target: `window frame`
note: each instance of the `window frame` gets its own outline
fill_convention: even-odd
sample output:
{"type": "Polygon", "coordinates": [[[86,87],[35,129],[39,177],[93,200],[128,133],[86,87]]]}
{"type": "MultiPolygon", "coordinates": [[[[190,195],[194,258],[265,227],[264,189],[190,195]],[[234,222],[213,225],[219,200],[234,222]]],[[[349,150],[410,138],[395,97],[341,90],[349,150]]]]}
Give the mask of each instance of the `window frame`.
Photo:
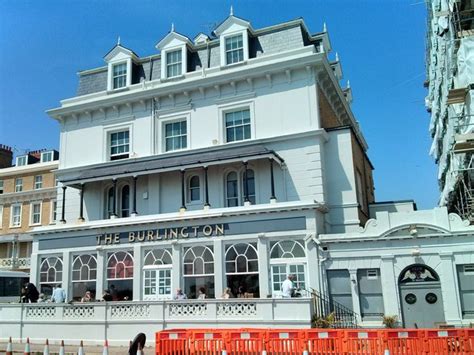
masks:
{"type": "Polygon", "coordinates": [[[189,206],[195,205],[199,205],[203,203],[204,185],[203,179],[203,175],[201,172],[191,171],[190,172],[186,172],[185,180],[186,184],[186,205],[189,206]],[[196,188],[199,189],[199,199],[195,200],[191,200],[191,185],[190,187],[191,179],[195,177],[198,177],[199,181],[199,186],[196,188]]]}
{"type": "Polygon", "coordinates": [[[246,100],[240,102],[218,106],[219,120],[219,140],[223,145],[232,144],[241,144],[241,142],[251,141],[257,138],[256,134],[255,121],[255,104],[254,100],[246,100]],[[247,109],[250,111],[250,138],[241,140],[235,140],[227,143],[226,118],[226,113],[236,112],[247,109]]]}
{"type": "Polygon", "coordinates": [[[29,221],[30,226],[32,226],[41,225],[42,213],[42,201],[34,201],[30,203],[30,217],[29,221]],[[38,222],[34,222],[35,213],[34,210],[35,206],[38,206],[39,204],[39,211],[38,216],[39,214],[39,220],[38,222]]]}
{"type": "Polygon", "coordinates": [[[51,200],[50,201],[50,224],[55,224],[57,221],[57,200],[55,199],[51,200]]]}
{"type": "Polygon", "coordinates": [[[182,43],[182,44],[172,46],[172,47],[162,49],[161,52],[162,63],[161,68],[161,81],[173,80],[178,78],[182,78],[187,72],[187,65],[188,49],[186,44],[182,43]],[[176,52],[177,51],[181,51],[181,74],[173,76],[168,76],[168,62],[167,64],[168,57],[168,53],[176,52]]]}
{"type": "Polygon", "coordinates": [[[249,36],[248,31],[245,27],[245,29],[240,29],[237,31],[230,32],[228,33],[224,33],[220,35],[220,65],[222,69],[229,67],[241,65],[246,63],[249,59],[249,36]],[[227,62],[226,39],[229,38],[239,36],[237,35],[242,35],[243,53],[243,60],[238,62],[228,64],[227,62]]]}
{"type": "Polygon", "coordinates": [[[35,175],[34,178],[33,189],[35,190],[42,189],[43,187],[43,176],[41,175],[35,175]],[[39,178],[39,181],[37,181],[37,178],[39,178]]]}
{"type": "MultiPolygon", "coordinates": [[[[224,207],[230,207],[228,208],[243,206],[245,205],[245,193],[244,180],[245,168],[241,167],[243,168],[237,169],[228,169],[224,171],[223,178],[223,189],[224,207]],[[228,202],[229,200],[228,193],[227,178],[229,174],[234,172],[237,176],[237,196],[232,198],[233,199],[237,198],[238,202],[236,206],[229,206],[228,202]]],[[[256,167],[252,165],[247,165],[247,171],[252,170],[254,174],[254,188],[255,192],[254,201],[253,203],[249,197],[250,202],[255,205],[259,203],[259,191],[257,182],[258,176],[256,172],[256,167]]]]}
{"type": "MultiPolygon", "coordinates": [[[[224,43],[225,62],[227,66],[236,64],[241,63],[245,61],[245,57],[244,53],[245,51],[244,38],[244,34],[241,32],[235,34],[231,34],[227,36],[225,36],[223,45],[224,43]],[[241,37],[241,43],[242,43],[241,47],[227,49],[227,41],[232,40],[237,37],[241,37]],[[241,50],[242,55],[242,59],[239,58],[240,60],[233,62],[229,63],[228,56],[229,54],[233,54],[234,52],[238,52],[239,55],[241,50]]],[[[240,55],[237,56],[240,57],[240,55]]]]}
{"type": "Polygon", "coordinates": [[[166,74],[166,78],[172,78],[179,77],[183,75],[183,51],[182,47],[177,49],[171,49],[166,51],[165,54],[166,58],[165,59],[166,70],[165,68],[166,74]],[[174,54],[175,53],[179,53],[179,60],[175,62],[169,62],[170,59],[169,56],[174,54]],[[170,69],[172,69],[173,68],[177,68],[177,74],[173,75],[170,75],[170,69]]]}
{"type": "Polygon", "coordinates": [[[159,154],[171,154],[175,152],[179,152],[191,149],[191,126],[190,122],[191,118],[191,111],[186,111],[184,112],[176,113],[165,115],[160,115],[157,119],[156,123],[158,128],[157,133],[155,139],[155,143],[159,154]],[[186,121],[186,148],[174,150],[166,151],[166,124],[173,123],[179,121],[186,121]]]}
{"type": "Polygon", "coordinates": [[[41,157],[40,161],[43,163],[47,162],[51,162],[54,161],[54,152],[52,151],[46,151],[41,153],[41,157]],[[49,160],[45,160],[44,156],[50,156],[50,158],[49,160]]]}
{"type": "Polygon", "coordinates": [[[10,228],[21,228],[22,222],[22,217],[23,207],[21,203],[15,203],[10,205],[10,228]],[[13,212],[15,207],[19,207],[19,212],[18,224],[14,224],[14,218],[15,216],[13,212]]]}
{"type": "Polygon", "coordinates": [[[129,159],[133,154],[133,124],[118,124],[116,125],[112,125],[104,128],[103,133],[103,160],[107,162],[109,161],[113,161],[129,159]],[[111,135],[115,133],[121,132],[128,130],[129,132],[129,139],[128,146],[129,144],[128,158],[116,159],[111,160],[111,135]]]}
{"type": "MultiPolygon", "coordinates": [[[[189,149],[188,146],[188,121],[185,119],[175,119],[177,120],[172,120],[164,122],[163,123],[163,151],[167,153],[189,149]],[[186,131],[186,133],[177,135],[173,135],[169,137],[166,135],[167,131],[166,129],[167,125],[172,125],[176,123],[178,123],[182,124],[183,122],[185,123],[186,131]],[[185,137],[186,147],[176,148],[178,149],[172,149],[168,150],[167,147],[167,139],[180,139],[181,142],[182,140],[183,135],[185,137]]],[[[182,129],[182,127],[179,128],[182,129]]]]}
{"type": "Polygon", "coordinates": [[[126,61],[121,61],[113,63],[111,63],[110,71],[110,89],[113,90],[119,90],[127,87],[129,84],[128,85],[129,67],[127,61],[125,60],[126,61]],[[122,65],[125,66],[125,74],[115,75],[115,68],[122,65]],[[117,78],[124,78],[125,83],[121,86],[115,87],[115,79],[117,78]]]}
{"type": "Polygon", "coordinates": [[[3,226],[3,214],[4,206],[2,205],[0,205],[0,230],[3,226]]]}
{"type": "Polygon", "coordinates": [[[223,119],[224,123],[224,129],[225,143],[232,143],[246,141],[252,139],[252,126],[251,113],[250,108],[240,108],[242,109],[231,110],[225,111],[223,119]],[[249,122],[247,123],[242,122],[241,124],[236,124],[234,119],[232,125],[227,126],[227,116],[233,114],[246,112],[248,110],[249,118],[249,122]],[[238,128],[242,128],[242,139],[237,139],[234,132],[234,139],[231,141],[229,141],[228,129],[233,129],[235,132],[238,128]],[[250,137],[245,137],[245,129],[248,125],[248,129],[250,137]]]}
{"type": "Polygon", "coordinates": [[[145,250],[143,258],[143,265],[142,269],[143,275],[142,291],[144,300],[148,300],[171,299],[173,290],[173,273],[172,254],[169,248],[153,248],[145,250]],[[158,291],[160,286],[165,287],[167,285],[160,285],[160,281],[168,279],[168,277],[161,278],[159,273],[169,271],[170,275],[169,279],[170,283],[170,294],[166,293],[160,294],[158,291]],[[155,272],[154,279],[155,285],[146,285],[146,279],[153,279],[146,274],[155,272]],[[153,264],[147,264],[146,260],[150,254],[154,259],[153,264]],[[146,294],[146,290],[152,288],[155,287],[155,294],[146,294]],[[169,258],[170,263],[162,263],[165,256],[169,258]],[[156,252],[161,253],[161,255],[158,259],[156,252]]]}
{"type": "Polygon", "coordinates": [[[22,166],[24,166],[28,165],[28,155],[20,155],[22,156],[17,156],[16,159],[16,165],[17,167],[22,166]],[[20,161],[23,161],[24,158],[24,163],[20,164],[20,161]]]}
{"type": "Polygon", "coordinates": [[[22,177],[20,178],[15,178],[15,185],[14,189],[15,193],[22,192],[23,190],[23,179],[22,177]]]}
{"type": "Polygon", "coordinates": [[[63,279],[64,265],[63,261],[61,256],[53,255],[46,255],[41,258],[40,266],[38,271],[39,277],[40,292],[42,292],[42,286],[48,286],[52,287],[57,284],[62,284],[63,279]],[[49,269],[54,269],[54,280],[49,279],[49,269]],[[42,272],[43,264],[48,264],[48,270],[42,272]],[[41,281],[41,276],[46,272],[46,281],[41,281]],[[60,266],[60,270],[58,272],[58,266],[60,266]]]}

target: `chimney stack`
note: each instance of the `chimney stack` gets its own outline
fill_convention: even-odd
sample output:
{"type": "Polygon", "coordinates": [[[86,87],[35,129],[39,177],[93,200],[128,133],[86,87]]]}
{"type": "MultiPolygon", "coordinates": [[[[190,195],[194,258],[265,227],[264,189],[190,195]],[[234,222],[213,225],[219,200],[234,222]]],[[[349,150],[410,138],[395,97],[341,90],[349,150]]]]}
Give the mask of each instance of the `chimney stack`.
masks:
{"type": "Polygon", "coordinates": [[[1,144],[0,145],[0,168],[7,168],[12,166],[13,155],[12,148],[8,146],[1,144]]]}

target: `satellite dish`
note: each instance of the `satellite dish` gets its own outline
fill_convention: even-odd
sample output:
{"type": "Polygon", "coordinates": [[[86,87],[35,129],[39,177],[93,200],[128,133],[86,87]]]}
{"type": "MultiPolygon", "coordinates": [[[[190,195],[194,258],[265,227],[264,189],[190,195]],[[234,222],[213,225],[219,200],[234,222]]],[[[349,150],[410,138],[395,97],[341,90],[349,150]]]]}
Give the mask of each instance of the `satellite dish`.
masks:
{"type": "Polygon", "coordinates": [[[131,355],[136,355],[140,344],[140,349],[144,349],[145,344],[146,340],[146,335],[143,333],[138,333],[132,342],[130,346],[128,354],[131,355]]]}

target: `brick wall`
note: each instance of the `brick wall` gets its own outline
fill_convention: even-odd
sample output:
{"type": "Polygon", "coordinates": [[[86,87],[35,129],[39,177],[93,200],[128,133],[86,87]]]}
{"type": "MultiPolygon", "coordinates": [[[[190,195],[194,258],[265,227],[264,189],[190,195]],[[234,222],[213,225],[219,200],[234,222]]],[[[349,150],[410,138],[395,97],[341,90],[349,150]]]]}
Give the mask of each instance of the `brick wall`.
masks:
{"type": "Polygon", "coordinates": [[[340,127],[342,125],[334,112],[331,107],[326,97],[323,93],[321,89],[318,88],[319,109],[319,113],[321,122],[321,127],[326,129],[331,128],[340,127]]]}

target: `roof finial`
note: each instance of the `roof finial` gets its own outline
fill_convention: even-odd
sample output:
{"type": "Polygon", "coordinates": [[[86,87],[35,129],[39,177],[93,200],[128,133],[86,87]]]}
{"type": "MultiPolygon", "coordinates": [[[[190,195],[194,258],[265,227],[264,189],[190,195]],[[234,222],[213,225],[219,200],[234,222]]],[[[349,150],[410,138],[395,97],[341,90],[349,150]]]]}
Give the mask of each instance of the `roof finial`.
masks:
{"type": "Polygon", "coordinates": [[[117,45],[120,45],[121,43],[120,44],[121,40],[120,36],[118,36],[117,43],[117,45]]]}
{"type": "Polygon", "coordinates": [[[323,24],[323,32],[327,32],[327,26],[325,21],[323,24]]]}
{"type": "Polygon", "coordinates": [[[175,31],[175,27],[174,22],[172,22],[171,27],[171,32],[174,32],[175,31]]]}
{"type": "Polygon", "coordinates": [[[338,63],[339,59],[338,52],[336,52],[335,57],[335,58],[338,63]]]}
{"type": "Polygon", "coordinates": [[[230,9],[230,16],[233,16],[234,14],[233,7],[231,4],[230,9]]]}

